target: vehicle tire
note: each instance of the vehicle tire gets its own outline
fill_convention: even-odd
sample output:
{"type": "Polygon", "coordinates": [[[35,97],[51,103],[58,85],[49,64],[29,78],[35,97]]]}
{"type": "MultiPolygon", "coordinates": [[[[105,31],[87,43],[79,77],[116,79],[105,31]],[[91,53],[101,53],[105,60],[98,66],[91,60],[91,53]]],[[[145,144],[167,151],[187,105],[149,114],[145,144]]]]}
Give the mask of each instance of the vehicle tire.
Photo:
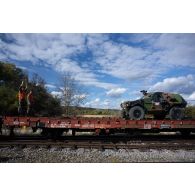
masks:
{"type": "Polygon", "coordinates": [[[184,109],[179,107],[172,107],[169,112],[169,118],[173,120],[180,120],[184,118],[184,109]]]}
{"type": "Polygon", "coordinates": [[[139,120],[144,118],[145,113],[143,108],[139,106],[136,106],[132,107],[129,111],[129,118],[135,120],[139,120]]]}

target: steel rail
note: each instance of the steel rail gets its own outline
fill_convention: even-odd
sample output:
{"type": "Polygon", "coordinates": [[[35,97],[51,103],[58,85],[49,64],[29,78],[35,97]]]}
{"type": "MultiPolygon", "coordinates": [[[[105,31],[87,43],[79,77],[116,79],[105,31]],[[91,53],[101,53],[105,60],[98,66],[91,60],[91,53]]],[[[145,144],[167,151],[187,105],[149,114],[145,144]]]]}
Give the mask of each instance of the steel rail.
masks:
{"type": "Polygon", "coordinates": [[[195,150],[195,139],[184,139],[176,138],[173,140],[167,140],[163,139],[155,140],[151,139],[151,140],[136,139],[132,140],[122,140],[122,139],[116,142],[112,140],[104,139],[100,140],[90,139],[92,140],[88,140],[82,139],[84,140],[78,139],[76,140],[71,138],[66,140],[60,140],[40,139],[34,140],[36,139],[31,139],[27,138],[29,139],[15,140],[17,139],[1,140],[0,143],[0,147],[16,147],[14,146],[25,147],[31,146],[40,147],[48,147],[48,148],[52,147],[71,148],[75,149],[80,148],[85,148],[89,149],[93,148],[100,149],[141,149],[143,150],[148,149],[169,149],[176,150],[180,149],[191,150],[195,150]]]}

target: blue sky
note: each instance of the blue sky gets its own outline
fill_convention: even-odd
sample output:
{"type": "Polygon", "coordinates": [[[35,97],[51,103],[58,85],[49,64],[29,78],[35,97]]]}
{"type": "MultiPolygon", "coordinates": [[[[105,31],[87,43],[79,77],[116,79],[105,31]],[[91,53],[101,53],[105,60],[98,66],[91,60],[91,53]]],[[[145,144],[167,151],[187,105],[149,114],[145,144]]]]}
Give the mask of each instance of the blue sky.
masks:
{"type": "Polygon", "coordinates": [[[190,103],[194,103],[195,97],[195,34],[0,34],[0,60],[14,63],[18,66],[28,71],[29,75],[35,72],[45,79],[49,91],[53,94],[58,94],[56,86],[60,86],[60,76],[69,71],[74,77],[83,87],[87,89],[88,95],[84,106],[89,106],[103,108],[118,108],[121,101],[139,98],[141,95],[140,90],[175,92],[182,94],[190,103]]]}

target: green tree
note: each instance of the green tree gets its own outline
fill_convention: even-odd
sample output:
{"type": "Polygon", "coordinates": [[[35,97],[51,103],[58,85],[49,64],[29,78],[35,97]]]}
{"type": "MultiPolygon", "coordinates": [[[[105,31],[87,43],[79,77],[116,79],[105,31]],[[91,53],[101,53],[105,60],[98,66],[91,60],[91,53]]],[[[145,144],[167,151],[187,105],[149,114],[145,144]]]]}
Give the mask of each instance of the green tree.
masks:
{"type": "Polygon", "coordinates": [[[195,119],[195,106],[187,106],[185,109],[185,114],[187,118],[190,118],[195,119]]]}
{"type": "Polygon", "coordinates": [[[58,98],[54,97],[49,93],[48,94],[47,89],[45,86],[45,82],[38,74],[34,74],[32,77],[31,82],[30,80],[28,89],[33,91],[33,97],[34,101],[33,106],[33,113],[40,116],[58,116],[62,114],[62,110],[61,106],[60,101],[58,98]]]}
{"type": "Polygon", "coordinates": [[[24,81],[28,82],[28,91],[31,90],[33,91],[34,102],[33,109],[35,115],[44,116],[52,116],[61,115],[62,111],[62,109],[60,104],[60,100],[52,96],[47,90],[45,86],[45,82],[41,77],[36,74],[34,74],[30,82],[28,76],[22,69],[16,67],[14,64],[2,62],[0,60],[0,115],[17,115],[18,103],[18,96],[17,98],[19,87],[22,81],[24,81]]]}

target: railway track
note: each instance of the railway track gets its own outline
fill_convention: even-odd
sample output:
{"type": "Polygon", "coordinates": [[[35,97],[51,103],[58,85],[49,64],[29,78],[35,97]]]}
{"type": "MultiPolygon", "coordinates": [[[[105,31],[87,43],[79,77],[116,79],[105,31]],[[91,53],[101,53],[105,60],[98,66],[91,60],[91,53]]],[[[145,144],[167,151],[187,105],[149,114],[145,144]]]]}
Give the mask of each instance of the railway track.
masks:
{"type": "Polygon", "coordinates": [[[180,149],[191,150],[195,150],[195,136],[190,136],[186,138],[177,135],[171,136],[152,136],[148,135],[146,136],[140,136],[142,137],[136,136],[114,136],[110,137],[104,136],[79,136],[73,137],[75,136],[64,137],[54,140],[49,139],[38,136],[21,136],[12,138],[6,137],[1,137],[0,142],[0,147],[14,147],[16,146],[24,148],[25,147],[45,147],[49,148],[53,147],[70,148],[74,149],[81,148],[91,149],[93,148],[102,150],[107,149],[115,149],[113,150],[122,149],[139,149],[143,150],[150,149],[163,149],[176,150],[180,149]]]}

